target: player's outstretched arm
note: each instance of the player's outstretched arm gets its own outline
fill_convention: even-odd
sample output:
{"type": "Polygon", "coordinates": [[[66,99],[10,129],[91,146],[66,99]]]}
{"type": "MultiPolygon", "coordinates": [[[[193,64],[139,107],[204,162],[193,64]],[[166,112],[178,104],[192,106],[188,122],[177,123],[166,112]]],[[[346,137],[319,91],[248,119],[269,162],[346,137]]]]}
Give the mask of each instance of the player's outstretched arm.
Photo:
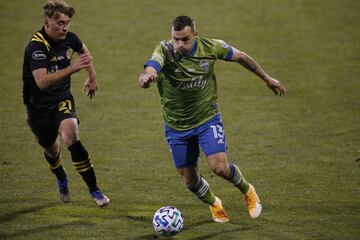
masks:
{"type": "Polygon", "coordinates": [[[235,48],[233,48],[233,52],[232,61],[234,61],[239,63],[244,67],[255,74],[262,79],[273,92],[277,95],[286,95],[287,90],[286,90],[285,86],[283,86],[281,82],[270,76],[265,72],[262,68],[252,57],[245,53],[235,48]]]}
{"type": "MultiPolygon", "coordinates": [[[[97,82],[95,70],[93,63],[93,61],[91,61],[91,62],[87,68],[86,69],[88,72],[88,77],[84,83],[83,89],[83,93],[84,91],[91,100],[95,95],[95,94],[98,88],[97,87],[97,82]]],[[[80,56],[83,54],[90,54],[89,50],[88,49],[84,43],[82,48],[79,54],[80,56]]]]}
{"type": "Polygon", "coordinates": [[[138,84],[139,82],[139,86],[143,88],[147,88],[150,87],[151,82],[154,82],[156,79],[158,75],[157,76],[157,71],[152,67],[151,66],[147,66],[144,71],[144,72],[140,74],[138,84]]]}
{"type": "Polygon", "coordinates": [[[47,69],[43,68],[35,69],[32,73],[34,77],[36,83],[38,87],[42,90],[43,90],[51,86],[64,80],[65,77],[81,70],[81,69],[89,67],[92,61],[92,59],[91,55],[87,54],[83,54],[76,59],[75,63],[69,66],[54,73],[48,73],[47,69]]]}

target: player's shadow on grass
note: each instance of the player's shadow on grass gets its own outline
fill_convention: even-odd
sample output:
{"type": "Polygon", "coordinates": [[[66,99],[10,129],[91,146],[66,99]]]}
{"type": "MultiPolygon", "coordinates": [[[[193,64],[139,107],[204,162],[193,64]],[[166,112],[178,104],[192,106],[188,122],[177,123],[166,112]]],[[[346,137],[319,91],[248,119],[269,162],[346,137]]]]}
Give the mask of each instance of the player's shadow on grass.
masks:
{"type": "Polygon", "coordinates": [[[205,235],[197,237],[191,238],[188,240],[203,240],[212,239],[216,237],[220,236],[224,234],[229,233],[241,232],[249,230],[250,228],[239,227],[234,229],[229,230],[225,230],[221,232],[211,233],[209,233],[205,235]]]}
{"type": "Polygon", "coordinates": [[[0,239],[11,239],[18,236],[22,236],[23,237],[48,231],[52,230],[56,230],[67,227],[68,226],[75,227],[79,227],[83,226],[90,227],[95,224],[93,224],[85,221],[72,221],[74,222],[69,222],[61,224],[54,224],[46,226],[35,227],[24,230],[19,231],[9,234],[4,234],[0,233],[0,239]]]}
{"type": "MultiPolygon", "coordinates": [[[[138,216],[134,216],[128,215],[124,217],[130,220],[143,223],[148,224],[152,222],[152,219],[150,217],[138,216]]],[[[157,239],[160,237],[155,234],[148,234],[138,237],[134,238],[134,240],[150,240],[157,239]]],[[[171,240],[171,238],[167,238],[167,240],[171,240]]],[[[149,226],[150,228],[150,225],[149,226]]]]}
{"type": "Polygon", "coordinates": [[[3,223],[11,221],[15,219],[20,216],[27,214],[36,212],[43,209],[57,205],[54,203],[48,203],[50,204],[45,204],[28,208],[29,209],[24,209],[22,210],[10,213],[7,213],[0,216],[0,224],[3,223]]]}
{"type": "MultiPolygon", "coordinates": [[[[4,233],[0,233],[0,239],[12,239],[13,237],[30,235],[35,233],[36,234],[43,232],[44,232],[55,229],[63,228],[67,226],[83,226],[94,225],[90,223],[85,221],[73,221],[68,223],[58,224],[54,225],[54,224],[46,226],[35,227],[23,230],[8,234],[4,233]]],[[[2,224],[15,220],[15,219],[24,215],[34,213],[43,209],[44,209],[57,205],[59,205],[55,203],[48,203],[50,204],[45,204],[36,206],[21,210],[10,213],[7,213],[0,216],[0,224],[2,224]]]]}
{"type": "MultiPolygon", "coordinates": [[[[215,237],[220,236],[226,233],[242,232],[250,230],[250,228],[245,226],[240,226],[237,224],[232,223],[230,222],[231,223],[226,223],[226,225],[232,225],[237,228],[226,230],[225,230],[221,232],[208,233],[208,234],[192,238],[188,239],[191,240],[203,240],[215,238],[215,237]]],[[[190,230],[198,226],[209,224],[220,224],[218,223],[214,223],[214,221],[210,219],[202,221],[189,225],[189,226],[184,228],[184,231],[190,230]]]]}
{"type": "Polygon", "coordinates": [[[151,223],[152,221],[152,219],[148,217],[140,216],[134,216],[129,215],[125,216],[125,218],[130,219],[130,220],[144,223],[151,223]]]}
{"type": "MultiPolygon", "coordinates": [[[[250,230],[250,228],[245,226],[239,226],[238,224],[228,223],[227,224],[232,224],[235,228],[234,229],[226,230],[219,232],[209,233],[205,235],[192,238],[188,239],[191,240],[205,240],[214,238],[222,235],[226,233],[229,233],[242,232],[250,230]]],[[[188,231],[194,228],[202,225],[213,224],[220,224],[218,223],[214,223],[214,221],[209,219],[188,225],[182,230],[184,231],[188,231]]],[[[143,235],[136,239],[138,239],[142,240],[161,239],[166,239],[163,237],[158,236],[155,234],[149,234],[147,235],[143,235]]],[[[152,220],[145,217],[141,217],[125,216],[133,220],[144,222],[149,222],[152,220]]],[[[176,238],[165,238],[169,240],[176,238]]]]}

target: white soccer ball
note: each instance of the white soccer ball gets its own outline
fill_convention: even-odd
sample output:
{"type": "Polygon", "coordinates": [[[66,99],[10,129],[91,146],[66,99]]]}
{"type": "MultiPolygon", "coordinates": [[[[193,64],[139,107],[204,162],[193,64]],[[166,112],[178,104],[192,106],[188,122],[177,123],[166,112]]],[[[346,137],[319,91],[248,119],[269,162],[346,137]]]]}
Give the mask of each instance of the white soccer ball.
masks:
{"type": "Polygon", "coordinates": [[[171,206],[167,206],[159,209],[155,212],[153,219],[153,226],[156,232],[161,235],[166,236],[171,236],[175,235],[181,231],[183,227],[184,222],[182,214],[177,208],[171,206]]]}

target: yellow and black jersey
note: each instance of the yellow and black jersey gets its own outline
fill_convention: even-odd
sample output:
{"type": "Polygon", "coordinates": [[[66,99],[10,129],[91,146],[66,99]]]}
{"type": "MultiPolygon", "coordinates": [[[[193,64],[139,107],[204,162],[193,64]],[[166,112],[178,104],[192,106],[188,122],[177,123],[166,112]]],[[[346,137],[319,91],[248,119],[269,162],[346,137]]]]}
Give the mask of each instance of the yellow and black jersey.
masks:
{"type": "Polygon", "coordinates": [[[44,90],[39,90],[32,73],[35,69],[46,68],[49,74],[58,71],[67,67],[71,64],[71,60],[73,52],[80,52],[83,45],[81,41],[75,33],[68,32],[65,39],[60,41],[55,41],[50,38],[43,27],[41,30],[35,33],[29,42],[25,50],[23,66],[23,101],[26,106],[36,109],[51,109],[57,107],[57,103],[61,100],[66,98],[71,95],[70,90],[71,80],[70,75],[60,83],[52,86],[44,90]]]}

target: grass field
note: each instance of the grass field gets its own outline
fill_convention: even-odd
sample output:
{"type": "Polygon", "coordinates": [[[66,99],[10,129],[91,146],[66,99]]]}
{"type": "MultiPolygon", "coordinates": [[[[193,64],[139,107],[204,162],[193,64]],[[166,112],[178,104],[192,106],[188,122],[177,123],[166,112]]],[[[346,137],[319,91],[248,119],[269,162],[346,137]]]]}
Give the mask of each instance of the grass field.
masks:
{"type": "Polygon", "coordinates": [[[83,1],[77,0],[69,1],[78,9],[70,27],[87,45],[93,54],[100,89],[95,99],[91,101],[81,94],[82,83],[86,76],[84,72],[73,76],[72,92],[76,98],[82,141],[91,154],[100,187],[112,199],[112,205],[105,209],[98,209],[90,198],[83,182],[72,166],[69,153],[63,148],[63,160],[69,176],[72,200],[68,205],[59,202],[54,178],[43,159],[41,151],[25,122],[26,116],[22,100],[22,82],[21,78],[23,50],[33,33],[42,26],[42,0],[0,1],[0,55],[0,184],[0,239],[157,239],[151,225],[153,213],[162,206],[173,205],[180,209],[186,217],[184,231],[174,238],[195,240],[216,239],[360,239],[360,162],[355,162],[360,155],[360,12],[360,0],[264,0],[152,1],[83,1]],[[137,85],[137,77],[158,41],[169,38],[169,24],[174,17],[182,14],[192,15],[197,23],[199,35],[223,39],[254,57],[268,73],[282,81],[288,87],[288,96],[281,98],[274,96],[261,81],[237,64],[221,62],[217,64],[219,99],[229,146],[228,154],[230,159],[240,166],[247,179],[255,185],[263,203],[263,215],[255,221],[248,217],[243,199],[240,193],[225,181],[210,174],[202,154],[199,167],[217,195],[221,197],[231,219],[229,224],[216,224],[211,221],[208,208],[187,191],[172,164],[162,129],[163,125],[157,88],[142,90],[137,85]]]}

